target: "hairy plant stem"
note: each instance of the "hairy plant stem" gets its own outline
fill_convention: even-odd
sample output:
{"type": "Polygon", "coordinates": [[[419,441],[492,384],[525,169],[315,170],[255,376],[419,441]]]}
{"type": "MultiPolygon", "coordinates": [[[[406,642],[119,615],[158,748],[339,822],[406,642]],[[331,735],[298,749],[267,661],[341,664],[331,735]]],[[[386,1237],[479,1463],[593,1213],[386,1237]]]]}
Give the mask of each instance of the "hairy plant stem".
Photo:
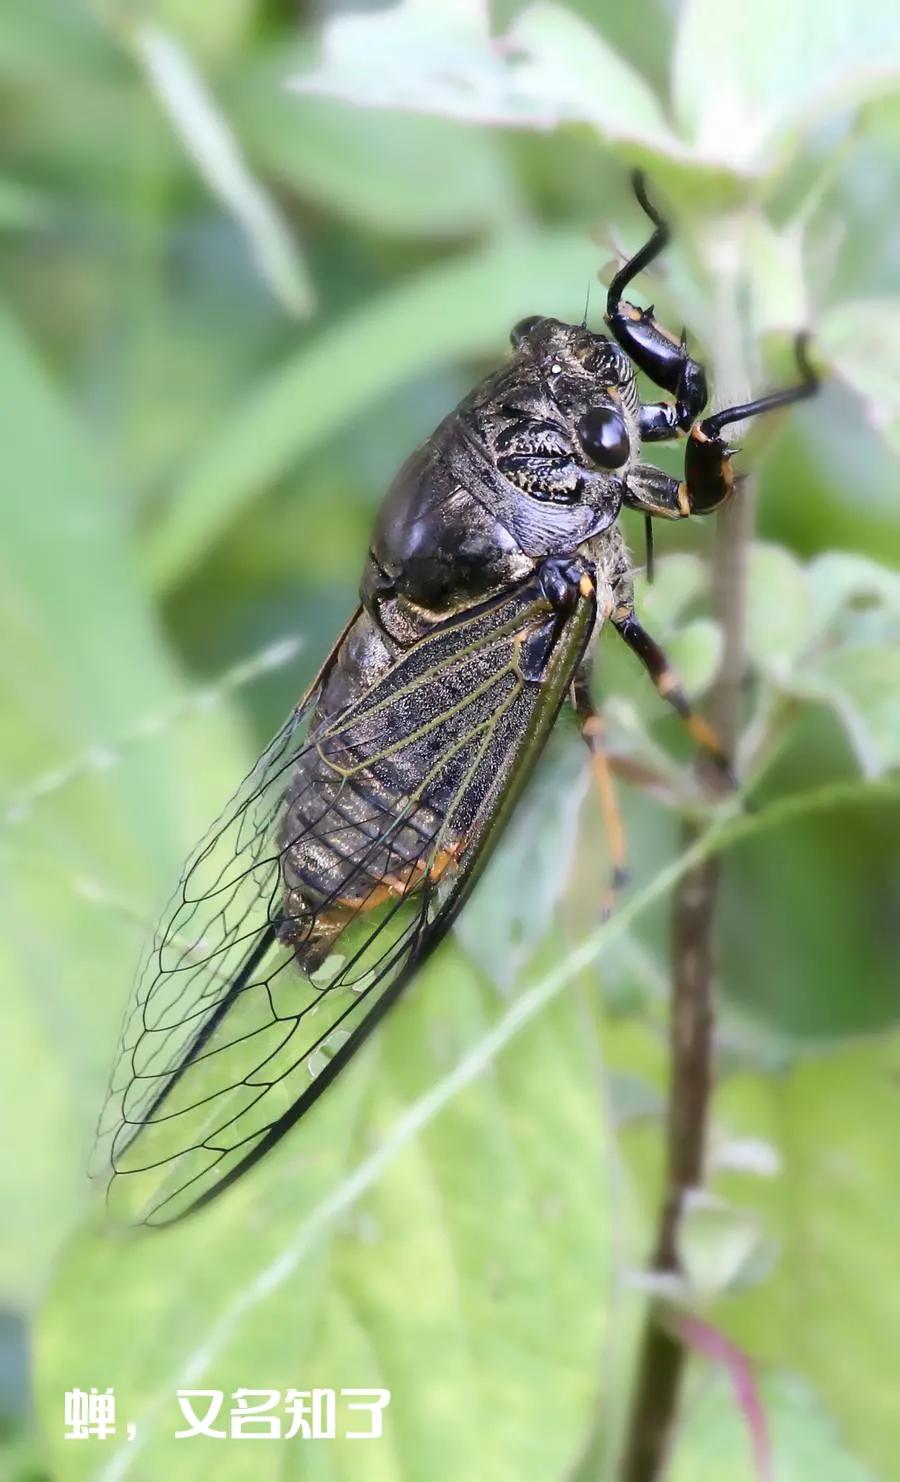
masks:
{"type": "MultiPolygon", "coordinates": [[[[703,1183],[708,1114],[714,1060],[713,929],[721,872],[721,857],[710,855],[682,877],[674,893],[671,922],[670,1082],[668,1095],[666,1180],[651,1263],[653,1274],[676,1275],[680,1273],[679,1236],[686,1198],[703,1183]]],[[[655,1301],[648,1309],[640,1345],[621,1476],[622,1482],[660,1482],[669,1452],[678,1411],[685,1356],[683,1344],[665,1321],[665,1310],[655,1301]]],[[[723,634],[723,662],[710,698],[709,715],[730,755],[734,750],[739,728],[742,677],[744,672],[747,554],[755,522],[754,490],[745,482],[741,495],[723,510],[717,520],[712,603],[723,634]]],[[[681,848],[690,848],[697,838],[697,825],[689,821],[683,825],[681,848]]]]}

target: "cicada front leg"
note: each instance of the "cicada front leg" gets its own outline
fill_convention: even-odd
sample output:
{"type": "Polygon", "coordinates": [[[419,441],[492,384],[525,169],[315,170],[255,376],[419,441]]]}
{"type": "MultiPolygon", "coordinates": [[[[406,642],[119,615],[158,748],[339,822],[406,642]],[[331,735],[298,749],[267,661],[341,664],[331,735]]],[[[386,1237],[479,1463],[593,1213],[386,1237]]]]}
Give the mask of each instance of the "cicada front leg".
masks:
{"type": "Polygon", "coordinates": [[[657,385],[675,397],[674,403],[660,403],[641,408],[641,436],[648,441],[672,438],[688,430],[706,405],[708,394],[706,374],[703,365],[688,355],[684,333],[678,338],[656,320],[653,308],[643,309],[624,300],[623,293],[633,279],[663,252],[671,239],[668,225],[648,199],[642,172],[636,172],[632,178],[637,200],[655,227],[649,240],[615,275],[608,289],[606,322],[618,342],[638,367],[657,385]]]}
{"type": "MultiPolygon", "coordinates": [[[[694,424],[690,429],[686,442],[684,476],[680,481],[651,464],[638,464],[630,473],[623,503],[647,515],[675,519],[712,513],[721,507],[734,492],[735,482],[731,461],[736,449],[728,445],[720,435],[725,427],[756,415],[790,405],[813,394],[818,388],[818,380],[806,356],[806,335],[799,335],[796,342],[796,353],[802,380],[796,385],[741,405],[724,409],[694,424]]],[[[658,412],[658,407],[644,407],[641,414],[658,412]]]]}
{"type": "Polygon", "coordinates": [[[807,357],[807,335],[797,336],[796,353],[800,377],[798,384],[744,404],[724,409],[697,421],[709,398],[705,368],[688,354],[685,336],[676,337],[655,319],[653,309],[641,309],[621,297],[630,282],[662,252],[669,240],[669,227],[647,197],[643,176],[638,172],[634,178],[635,195],[655,227],[649,241],[614,276],[608,292],[606,321],[615,338],[642,371],[676,400],[642,405],[638,421],[643,442],[663,441],[687,434],[684,477],[679,481],[650,464],[640,464],[630,472],[623,503],[647,515],[675,519],[711,513],[721,507],[736,487],[731,462],[735,450],[720,436],[726,427],[755,416],[793,404],[816,393],[820,382],[807,357]]]}

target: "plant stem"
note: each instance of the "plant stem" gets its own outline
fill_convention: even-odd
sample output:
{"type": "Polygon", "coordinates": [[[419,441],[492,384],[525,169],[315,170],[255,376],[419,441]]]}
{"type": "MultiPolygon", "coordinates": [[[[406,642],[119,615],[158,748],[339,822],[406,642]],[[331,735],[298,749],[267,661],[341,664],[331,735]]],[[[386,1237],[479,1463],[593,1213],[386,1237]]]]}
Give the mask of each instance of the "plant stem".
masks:
{"type": "MultiPolygon", "coordinates": [[[[675,1275],[680,1273],[679,1234],[687,1195],[703,1183],[708,1114],[714,1060],[713,930],[721,872],[721,859],[712,855],[683,876],[674,894],[671,923],[672,997],[670,1015],[670,1081],[667,1110],[667,1171],[651,1265],[654,1274],[675,1275]]],[[[754,492],[748,483],[717,519],[712,603],[723,633],[723,661],[710,698],[710,716],[729,754],[733,753],[739,729],[742,678],[744,673],[747,554],[755,522],[754,492]]],[[[639,1352],[636,1378],[621,1475],[622,1482],[659,1482],[669,1453],[677,1415],[685,1358],[683,1345],[664,1323],[664,1313],[654,1301],[647,1312],[639,1352]]],[[[697,836],[697,825],[686,821],[682,831],[681,848],[690,848],[697,836]]]]}

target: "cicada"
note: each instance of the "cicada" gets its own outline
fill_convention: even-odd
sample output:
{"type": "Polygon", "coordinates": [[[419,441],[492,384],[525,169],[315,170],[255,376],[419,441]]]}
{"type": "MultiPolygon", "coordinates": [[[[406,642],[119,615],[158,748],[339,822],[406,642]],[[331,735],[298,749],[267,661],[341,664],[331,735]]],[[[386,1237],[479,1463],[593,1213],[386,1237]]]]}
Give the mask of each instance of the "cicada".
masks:
{"type": "Polygon", "coordinates": [[[721,437],[726,426],[811,393],[815,381],[800,343],[801,384],[700,419],[708,398],[704,368],[652,313],[624,300],[626,286],[664,249],[669,232],[636,176],[637,199],[654,226],[649,240],[610,282],[604,333],[547,317],[525,317],[511,332],[512,355],[474,389],[403,466],[379,510],[355,611],[312,684],[191,857],[156,934],[128,1010],[100,1127],[99,1156],[110,1171],[109,1198],[114,1209],[134,1220],[164,1225],[209,1202],[255,1164],[298,1122],[346,1066],[448,931],[476,882],[565,703],[576,706],[609,816],[611,851],[621,856],[599,716],[590,697],[589,672],[599,633],[607,624],[626,642],[703,746],[726,766],[712,731],[694,714],[662,651],[635,616],[631,564],[618,521],[623,508],[673,520],[717,510],[733,491],[731,451],[721,437]],[[677,480],[642,459],[644,444],[678,437],[686,439],[683,477],[677,480]],[[644,404],[635,378],[639,368],[671,398],[644,404]]]}

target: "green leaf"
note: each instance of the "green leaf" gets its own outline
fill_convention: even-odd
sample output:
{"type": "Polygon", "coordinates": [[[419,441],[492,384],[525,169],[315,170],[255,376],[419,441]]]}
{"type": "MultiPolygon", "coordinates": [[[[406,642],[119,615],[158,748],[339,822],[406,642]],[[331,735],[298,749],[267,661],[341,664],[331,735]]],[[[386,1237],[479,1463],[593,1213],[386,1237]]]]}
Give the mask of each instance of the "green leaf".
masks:
{"type": "Polygon", "coordinates": [[[187,714],[181,727],[167,724],[166,716],[184,695],[180,681],[137,586],[137,564],[120,502],[82,430],[73,420],[13,320],[0,315],[0,377],[8,395],[3,430],[5,477],[10,494],[0,509],[0,702],[7,717],[0,743],[6,797],[0,813],[0,910],[5,1008],[16,1031],[3,1037],[2,1083],[6,1123],[18,1129],[3,1151],[4,1214],[0,1255],[4,1299],[14,1306],[34,1296],[53,1252],[84,1198],[86,1141],[96,1112],[113,1038],[142,939],[152,923],[156,897],[175,872],[185,850],[240,772],[241,749],[226,710],[187,714]],[[133,745],[118,744],[131,731],[133,745]]]}
{"type": "Polygon", "coordinates": [[[512,164],[499,136],[491,131],[469,129],[443,118],[418,116],[412,127],[408,115],[373,109],[364,115],[329,98],[288,94],[283,86],[297,48],[279,50],[239,74],[229,95],[231,113],[256,161],[291,187],[349,221],[395,236],[401,233],[455,239],[487,226],[499,227],[526,213],[512,164]]]}
{"type": "Polygon", "coordinates": [[[539,305],[542,312],[571,317],[594,264],[595,250],[579,233],[515,236],[432,269],[390,291],[321,334],[257,386],[247,401],[230,414],[173,492],[163,518],[147,537],[147,566],[155,583],[163,588],[175,585],[202,559],[212,541],[300,457],[392,389],[457,356],[496,353],[515,320],[539,305]]]}
{"type": "Polygon", "coordinates": [[[610,1167],[609,1196],[598,1206],[595,1180],[582,1177],[607,1151],[597,1112],[595,1048],[578,995],[561,991],[716,841],[712,831],[516,1000],[491,1027],[497,996],[486,997],[446,947],[369,1049],[385,1055],[384,1075],[372,1076],[370,1101],[359,1103],[373,1054],[366,1054],[304,1123],[304,1143],[288,1140],[205,1215],[159,1237],[125,1240],[96,1225],[75,1242],[44,1320],[38,1375],[48,1434],[73,1465],[95,1466],[84,1450],[73,1457],[54,1428],[60,1393],[100,1353],[140,1438],[110,1456],[108,1476],[124,1477],[146,1449],[167,1475],[184,1476],[185,1452],[171,1450],[172,1390],[206,1381],[227,1391],[242,1382],[248,1355],[280,1386],[295,1385],[298,1356],[321,1384],[344,1385],[364,1327],[366,1365],[398,1386],[398,1450],[425,1456],[426,1475],[455,1477],[487,1462],[492,1477],[550,1476],[571,1465],[575,1443],[597,1411],[593,1355],[607,1312],[597,1300],[598,1261],[605,1267],[621,1204],[618,1170],[610,1167]],[[360,1156],[348,1176],[337,1182],[350,1141],[359,1138],[360,1156]],[[348,1340],[338,1325],[349,1307],[356,1319],[348,1340]],[[481,1396],[493,1422],[488,1435],[474,1396],[481,1396]],[[365,1199],[362,1222],[343,1220],[365,1199]],[[397,1116],[398,1090],[408,1109],[397,1116]],[[489,1078],[483,1073],[505,1051],[489,1078]]]}
{"type": "Polygon", "coordinates": [[[831,705],[844,725],[865,775],[875,778],[900,762],[900,581],[894,573],[862,557],[832,553],[821,557],[806,570],[786,550],[757,543],[751,554],[748,599],[748,653],[760,670],[784,692],[831,705]]]}
{"type": "Polygon", "coordinates": [[[802,0],[786,17],[773,0],[763,0],[748,17],[737,11],[723,15],[712,0],[693,0],[682,9],[675,62],[674,91],[682,133],[673,131],[655,94],[597,31],[562,6],[541,0],[518,15],[500,47],[490,41],[486,11],[480,6],[405,0],[386,11],[336,16],[325,26],[321,66],[293,80],[295,88],[370,107],[396,107],[471,121],[545,129],[564,122],[588,123],[604,137],[683,164],[711,166],[745,176],[766,173],[780,160],[774,146],[807,126],[828,108],[862,101],[897,88],[900,77],[900,26],[890,0],[874,0],[874,11],[861,28],[850,0],[833,0],[823,12],[812,0],[802,0]]]}
{"type": "Polygon", "coordinates": [[[817,329],[817,343],[828,358],[834,371],[861,399],[868,424],[885,438],[895,452],[900,453],[900,298],[844,301],[826,313],[817,329]]]}
{"type": "MultiPolygon", "coordinates": [[[[16,325],[6,316],[0,318],[0,375],[10,391],[16,414],[4,419],[5,475],[18,496],[3,503],[2,618],[11,641],[5,648],[4,684],[16,698],[17,725],[4,734],[7,783],[13,796],[39,772],[67,764],[73,749],[106,744],[138,717],[170,703],[178,693],[178,680],[135,589],[136,563],[120,508],[82,431],[73,423],[16,325]],[[20,667],[12,668],[13,653],[18,653],[20,667]]],[[[103,819],[109,835],[88,830],[82,845],[89,858],[94,837],[103,837],[113,849],[143,844],[149,866],[130,883],[146,887],[172,815],[163,782],[164,758],[136,752],[123,773],[109,774],[118,819],[103,819]]]]}
{"type": "Polygon", "coordinates": [[[747,654],[761,671],[777,682],[788,681],[800,657],[808,648],[813,632],[812,606],[807,575],[799,561],[783,547],[757,542],[752,548],[749,563],[747,625],[747,654]]]}
{"type": "MultiPolygon", "coordinates": [[[[786,1373],[763,1375],[759,1387],[772,1456],[772,1476],[782,1482],[880,1482],[872,1472],[850,1453],[833,1421],[812,1389],[796,1376],[786,1373]]],[[[699,1373],[695,1365],[693,1393],[689,1393],[670,1468],[670,1482],[699,1482],[708,1478],[720,1482],[764,1482],[754,1464],[746,1422],[723,1374],[698,1384],[699,1373]]]]}
{"type": "Polygon", "coordinates": [[[787,7],[778,0],[755,0],[751,6],[723,6],[715,0],[688,0],[682,8],[674,62],[674,105],[683,134],[701,157],[743,175],[768,173],[785,161],[786,145],[826,114],[900,87],[900,13],[892,0],[871,0],[862,25],[855,0],[795,0],[787,7]]]}
{"type": "Polygon", "coordinates": [[[687,694],[695,698],[702,695],[710,686],[718,672],[722,656],[722,632],[718,623],[709,619],[696,619],[682,627],[667,643],[667,652],[687,694]]]}
{"type": "Polygon", "coordinates": [[[900,1145],[896,1136],[900,1106],[900,1039],[895,1036],[799,1063],[783,1076],[769,1079],[739,1076],[727,1081],[717,1097],[716,1114],[737,1135],[765,1138],[778,1152],[782,1171],[774,1179],[746,1181],[734,1174],[718,1183],[727,1197],[753,1205],[782,1253],[770,1279],[753,1291],[720,1305],[715,1321],[758,1361],[794,1369],[812,1383],[840,1428],[845,1442],[885,1477],[893,1476],[900,1443],[900,1423],[893,1366],[884,1357],[900,1350],[900,1294],[896,1280],[897,1224],[896,1192],[900,1187],[900,1145]]]}
{"type": "MultiPolygon", "coordinates": [[[[576,995],[562,995],[505,1053],[489,1075],[474,1080],[419,1136],[382,1161],[405,1107],[412,1107],[487,1029],[498,1005],[495,993],[478,987],[459,952],[448,947],[391,1017],[374,1046],[270,1157],[200,1218],[159,1237],[123,1239],[98,1228],[79,1235],[61,1268],[38,1340],[41,1404],[56,1461],[70,1479],[98,1475],[192,1477],[208,1462],[226,1479],[245,1475],[241,1448],[175,1441],[177,1388],[210,1386],[230,1392],[241,1384],[288,1387],[386,1385],[392,1389],[383,1445],[366,1448],[335,1441],[323,1476],[407,1478],[407,1457],[430,1482],[469,1476],[515,1479],[564,1475],[596,1403],[598,1345],[604,1331],[610,1216],[604,1197],[605,1138],[597,1111],[593,1061],[576,995]],[[76,1375],[99,1373],[116,1388],[119,1416],[138,1425],[138,1441],[65,1446],[59,1421],[61,1396],[76,1375]],[[355,1173],[373,1158],[380,1160],[378,1181],[361,1184],[355,1173]]],[[[307,1475],[304,1461],[274,1443],[253,1458],[257,1478],[307,1475]]]]}
{"type": "Polygon", "coordinates": [[[700,696],[712,681],[721,662],[722,640],[719,625],[707,617],[685,620],[685,612],[704,591],[707,579],[703,564],[698,557],[685,553],[674,553],[657,560],[653,584],[649,583],[642,572],[635,579],[635,601],[641,620],[663,645],[687,693],[693,696],[700,696]]]}
{"type": "Polygon", "coordinates": [[[264,279],[286,309],[302,317],[312,308],[312,292],[303,261],[288,226],[270,195],[250,172],[235,135],[186,51],[175,37],[155,25],[140,25],[134,29],[134,44],[149,81],[190,157],[211,189],[237,220],[247,237],[264,279]]]}
{"type": "Polygon", "coordinates": [[[510,53],[513,87],[530,99],[536,115],[554,123],[577,122],[590,124],[606,139],[633,142],[662,156],[687,157],[688,152],[668,125],[661,103],[643,79],[609,45],[601,34],[562,6],[541,0],[524,10],[512,25],[506,44],[510,53]]]}
{"type": "Polygon", "coordinates": [[[635,578],[635,599],[642,616],[653,631],[673,630],[689,605],[703,593],[707,579],[703,562],[695,555],[684,553],[671,553],[658,560],[652,585],[643,573],[635,578]]]}
{"type": "Polygon", "coordinates": [[[816,635],[834,640],[840,638],[840,626],[846,624],[854,610],[879,619],[888,633],[900,615],[900,574],[871,559],[854,553],[827,552],[812,561],[808,569],[809,585],[814,609],[816,635]]]}
{"type": "Polygon", "coordinates": [[[518,16],[501,46],[490,39],[485,8],[475,4],[433,3],[429,0],[406,0],[384,12],[336,15],[324,28],[322,65],[314,71],[294,79],[294,88],[372,107],[397,107],[464,120],[544,129],[563,122],[586,122],[609,138],[634,141],[660,153],[681,156],[688,154],[669,128],[659,102],[642,78],[586,23],[558,4],[537,3],[518,16]]]}
{"type": "Polygon", "coordinates": [[[556,906],[567,887],[579,833],[578,822],[588,782],[587,751],[580,737],[570,729],[559,726],[478,887],[456,926],[456,933],[474,962],[486,970],[505,993],[509,995],[552,923],[556,906]]]}
{"type": "Polygon", "coordinates": [[[895,643],[889,645],[878,643],[851,643],[820,656],[804,667],[802,687],[804,694],[824,700],[834,708],[846,729],[864,774],[874,778],[900,764],[900,650],[895,643]]]}
{"type": "MultiPolygon", "coordinates": [[[[246,55],[252,41],[260,7],[257,0],[219,0],[215,6],[198,6],[191,0],[152,0],[150,11],[155,21],[178,36],[192,53],[214,62],[246,55]]],[[[127,19],[130,8],[129,0],[112,0],[127,19]]]]}
{"type": "Polygon", "coordinates": [[[42,193],[8,176],[0,176],[0,231],[19,231],[32,228],[44,222],[49,214],[49,203],[42,193]]]}
{"type": "Polygon", "coordinates": [[[323,62],[317,70],[293,79],[291,85],[298,91],[319,93],[370,106],[399,106],[475,119],[505,91],[503,60],[491,50],[487,9],[471,0],[402,0],[382,11],[335,13],[323,26],[322,41],[323,62]]]}
{"type": "Polygon", "coordinates": [[[747,274],[751,295],[753,328],[757,337],[806,329],[812,321],[806,277],[804,255],[805,237],[802,217],[778,232],[760,211],[756,211],[749,215],[745,245],[747,274]]]}
{"type": "Polygon", "coordinates": [[[678,1242],[685,1269],[685,1286],[682,1298],[689,1306],[758,1281],[761,1271],[768,1269],[772,1258],[762,1239],[757,1220],[751,1210],[737,1207],[728,1202],[702,1192],[694,1192],[687,1204],[678,1242]]]}

